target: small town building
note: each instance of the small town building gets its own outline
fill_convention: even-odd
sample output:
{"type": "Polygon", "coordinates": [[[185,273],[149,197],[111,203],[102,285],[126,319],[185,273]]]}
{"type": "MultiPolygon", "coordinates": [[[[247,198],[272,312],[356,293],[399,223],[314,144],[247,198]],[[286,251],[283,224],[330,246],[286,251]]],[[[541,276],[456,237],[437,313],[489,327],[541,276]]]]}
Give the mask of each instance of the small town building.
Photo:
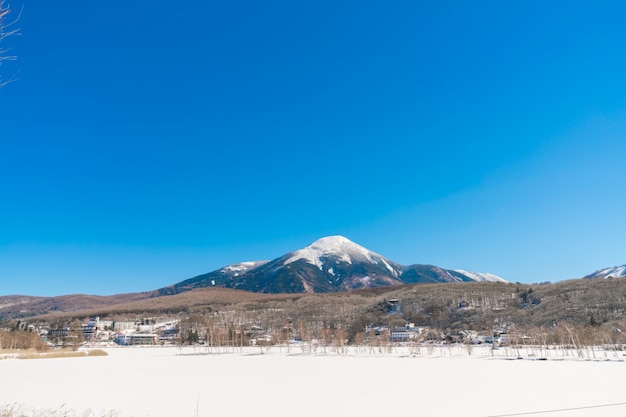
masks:
{"type": "Polygon", "coordinates": [[[156,345],[157,340],[158,336],[155,334],[141,334],[138,333],[130,335],[130,346],[145,345],[156,345]]]}

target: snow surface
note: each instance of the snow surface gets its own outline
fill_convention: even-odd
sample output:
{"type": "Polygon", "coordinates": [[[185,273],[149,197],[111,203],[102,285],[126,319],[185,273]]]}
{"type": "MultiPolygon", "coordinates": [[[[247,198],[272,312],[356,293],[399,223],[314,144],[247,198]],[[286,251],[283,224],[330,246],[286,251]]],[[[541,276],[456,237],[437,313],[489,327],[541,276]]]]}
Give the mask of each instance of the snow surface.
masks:
{"type": "Polygon", "coordinates": [[[328,352],[304,353],[300,347],[274,347],[269,351],[251,347],[231,353],[210,352],[207,348],[128,347],[106,349],[110,356],[28,360],[8,359],[0,361],[0,406],[16,404],[22,407],[24,415],[31,416],[42,410],[76,410],[76,414],[56,414],[65,416],[82,415],[89,409],[97,417],[115,411],[119,417],[285,416],[380,416],[394,414],[440,416],[499,416],[542,411],[580,408],[550,415],[601,417],[626,415],[626,407],[622,380],[626,366],[617,356],[610,360],[579,360],[555,355],[544,361],[526,359],[518,360],[503,351],[476,349],[470,355],[462,346],[415,351],[395,347],[390,353],[370,348],[353,349],[345,354],[328,352]]]}
{"type": "Polygon", "coordinates": [[[454,271],[467,276],[472,279],[479,282],[507,282],[506,280],[496,275],[488,273],[472,272],[465,271],[460,269],[454,271]]]}

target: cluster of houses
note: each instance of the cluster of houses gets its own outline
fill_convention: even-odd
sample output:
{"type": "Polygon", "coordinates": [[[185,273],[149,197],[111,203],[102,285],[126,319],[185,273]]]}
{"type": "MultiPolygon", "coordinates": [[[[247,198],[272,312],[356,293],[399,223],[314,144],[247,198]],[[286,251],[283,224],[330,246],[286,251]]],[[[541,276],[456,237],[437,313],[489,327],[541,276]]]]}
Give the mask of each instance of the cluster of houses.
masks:
{"type": "MultiPolygon", "coordinates": [[[[150,318],[132,321],[121,321],[103,320],[99,317],[95,317],[80,326],[80,334],[74,329],[67,328],[45,330],[39,333],[52,345],[61,340],[66,344],[73,344],[72,339],[81,336],[86,343],[114,343],[121,346],[137,346],[175,344],[180,342],[178,332],[178,320],[166,317],[159,319],[150,318]]],[[[416,343],[427,342],[452,344],[457,343],[485,344],[504,345],[512,343],[519,343],[519,338],[510,332],[500,330],[488,335],[481,335],[474,331],[461,331],[454,333],[444,333],[417,326],[413,323],[406,323],[403,327],[369,326],[365,329],[365,343],[375,341],[398,343],[416,343]]],[[[260,327],[254,325],[245,329],[246,337],[246,344],[257,345],[270,345],[276,342],[271,333],[260,327]]],[[[300,340],[297,334],[291,333],[290,338],[281,338],[280,343],[296,343],[300,340]]],[[[202,343],[207,341],[199,339],[195,343],[202,343]]]]}
{"type": "Polygon", "coordinates": [[[524,343],[527,337],[495,329],[490,335],[484,335],[472,330],[462,330],[454,333],[446,332],[433,332],[426,328],[414,326],[414,323],[408,323],[403,327],[394,327],[390,329],[384,326],[367,327],[365,332],[369,339],[377,337],[384,337],[388,334],[389,340],[393,343],[428,342],[441,342],[445,344],[453,344],[457,343],[470,344],[491,344],[499,346],[503,346],[516,343],[524,343]]]}
{"type": "MultiPolygon", "coordinates": [[[[166,318],[160,320],[150,319],[144,319],[136,321],[107,321],[96,317],[81,326],[81,331],[83,338],[86,342],[112,342],[121,346],[128,346],[173,344],[178,342],[177,325],[179,321],[166,318]]],[[[433,332],[426,328],[417,326],[413,323],[406,323],[404,327],[368,326],[365,330],[365,334],[368,341],[382,338],[393,343],[404,343],[429,341],[438,341],[449,344],[459,343],[506,345],[518,338],[513,334],[497,331],[490,335],[482,335],[470,330],[449,333],[433,332]]],[[[273,337],[263,329],[257,326],[252,326],[247,330],[250,344],[273,344],[273,337]]],[[[294,337],[294,342],[298,342],[298,338],[294,337]]]]}
{"type": "Polygon", "coordinates": [[[126,346],[149,345],[163,344],[167,342],[172,343],[176,338],[177,328],[176,330],[177,320],[167,319],[158,320],[152,319],[144,319],[137,321],[117,321],[101,320],[98,316],[81,325],[81,331],[83,338],[86,342],[113,342],[119,345],[126,346]]]}

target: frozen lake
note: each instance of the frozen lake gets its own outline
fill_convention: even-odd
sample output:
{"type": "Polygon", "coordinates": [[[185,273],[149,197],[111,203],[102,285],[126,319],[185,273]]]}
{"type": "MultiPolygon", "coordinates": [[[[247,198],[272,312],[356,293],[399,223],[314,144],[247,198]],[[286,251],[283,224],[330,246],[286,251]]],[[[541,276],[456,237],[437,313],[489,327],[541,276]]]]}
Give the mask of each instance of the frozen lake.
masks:
{"type": "Polygon", "coordinates": [[[364,352],[341,355],[334,353],[305,354],[295,347],[288,351],[275,347],[261,355],[260,348],[248,348],[236,353],[207,353],[206,349],[152,348],[107,348],[108,356],[95,357],[24,360],[8,359],[0,361],[0,405],[20,404],[26,415],[41,415],[42,410],[76,410],[75,416],[83,416],[88,409],[96,416],[107,415],[143,417],[276,416],[381,416],[393,414],[440,416],[504,416],[511,415],[590,416],[626,416],[626,393],[622,384],[626,368],[621,352],[609,359],[583,360],[555,357],[547,360],[517,359],[491,355],[488,350],[477,349],[469,356],[460,350],[438,350],[416,357],[401,349],[388,354],[364,352]]]}

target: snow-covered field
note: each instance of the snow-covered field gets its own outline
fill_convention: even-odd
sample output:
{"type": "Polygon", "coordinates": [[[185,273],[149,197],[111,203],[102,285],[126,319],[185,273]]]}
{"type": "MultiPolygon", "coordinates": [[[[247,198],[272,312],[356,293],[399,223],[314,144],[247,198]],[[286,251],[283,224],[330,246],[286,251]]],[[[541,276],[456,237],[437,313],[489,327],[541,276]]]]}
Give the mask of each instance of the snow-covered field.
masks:
{"type": "Polygon", "coordinates": [[[258,347],[234,352],[209,352],[203,348],[144,348],[106,348],[109,355],[97,357],[22,360],[14,359],[0,360],[0,405],[20,405],[24,415],[43,415],[42,410],[63,410],[64,415],[109,415],[143,417],[276,416],[380,416],[396,414],[438,416],[502,416],[525,415],[586,416],[626,416],[625,362],[622,352],[605,353],[598,352],[595,359],[583,359],[557,352],[473,349],[470,356],[463,348],[437,348],[417,351],[406,348],[383,353],[375,350],[350,351],[343,354],[332,352],[303,353],[299,348],[273,348],[262,353],[258,347]],[[546,356],[548,360],[533,360],[546,356]]]}

